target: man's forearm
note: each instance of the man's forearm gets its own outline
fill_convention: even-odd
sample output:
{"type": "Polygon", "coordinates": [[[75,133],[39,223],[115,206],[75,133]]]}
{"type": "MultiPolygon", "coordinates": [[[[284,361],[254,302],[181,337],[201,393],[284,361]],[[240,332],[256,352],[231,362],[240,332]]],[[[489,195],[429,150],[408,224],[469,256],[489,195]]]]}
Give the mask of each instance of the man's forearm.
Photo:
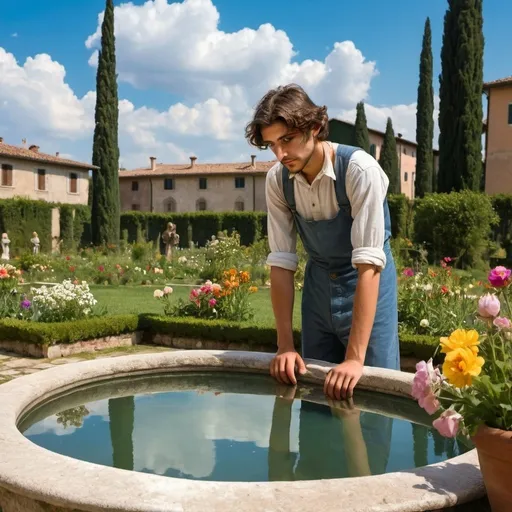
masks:
{"type": "Polygon", "coordinates": [[[372,265],[359,265],[358,270],[359,274],[354,298],[353,315],[351,328],[346,355],[346,359],[358,360],[363,365],[365,358],[367,349],[375,317],[378,297],[380,278],[380,272],[372,265]]]}
{"type": "Polygon", "coordinates": [[[271,300],[275,319],[278,338],[278,347],[280,350],[289,349],[294,349],[293,334],[293,326],[292,322],[294,299],[294,272],[280,267],[271,267],[271,300]]]}

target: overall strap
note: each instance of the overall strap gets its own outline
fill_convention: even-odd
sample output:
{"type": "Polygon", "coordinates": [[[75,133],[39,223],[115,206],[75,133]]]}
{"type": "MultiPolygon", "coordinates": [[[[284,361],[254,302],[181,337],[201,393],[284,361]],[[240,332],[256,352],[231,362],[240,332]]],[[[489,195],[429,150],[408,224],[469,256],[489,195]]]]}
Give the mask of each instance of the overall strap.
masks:
{"type": "Polygon", "coordinates": [[[353,153],[362,148],[341,144],[339,144],[336,152],[334,169],[336,177],[335,186],[336,195],[339,207],[350,213],[351,207],[346,191],[346,174],[350,159],[353,153]]]}
{"type": "Polygon", "coordinates": [[[297,213],[296,212],[296,207],[294,189],[294,180],[289,177],[289,171],[283,164],[282,169],[282,181],[283,191],[285,199],[293,214],[297,213]]]}

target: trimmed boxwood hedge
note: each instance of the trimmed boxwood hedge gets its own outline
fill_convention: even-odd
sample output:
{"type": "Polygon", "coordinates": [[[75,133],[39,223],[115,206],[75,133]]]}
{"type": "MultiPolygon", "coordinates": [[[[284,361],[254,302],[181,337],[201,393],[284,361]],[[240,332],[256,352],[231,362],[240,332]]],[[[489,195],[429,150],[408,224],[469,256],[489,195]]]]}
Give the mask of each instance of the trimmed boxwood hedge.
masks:
{"type": "MultiPolygon", "coordinates": [[[[0,319],[0,339],[8,341],[23,341],[36,344],[47,345],[58,343],[70,343],[109,336],[114,336],[140,330],[152,334],[168,334],[179,337],[193,338],[226,342],[237,342],[258,345],[276,346],[276,333],[274,327],[247,323],[240,323],[221,320],[208,320],[185,317],[181,318],[149,315],[126,314],[91,318],[77,321],[57,323],[39,323],[13,319],[0,319]]],[[[426,360],[432,356],[439,342],[439,338],[422,335],[401,335],[400,340],[401,355],[426,360]]],[[[294,329],[294,339],[296,347],[300,350],[301,329],[294,329]]]]}

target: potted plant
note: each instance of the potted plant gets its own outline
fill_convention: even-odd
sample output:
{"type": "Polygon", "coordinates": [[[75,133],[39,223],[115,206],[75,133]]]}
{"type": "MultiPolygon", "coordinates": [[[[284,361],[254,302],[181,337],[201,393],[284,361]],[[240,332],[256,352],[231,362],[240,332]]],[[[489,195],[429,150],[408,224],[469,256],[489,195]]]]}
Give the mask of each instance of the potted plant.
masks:
{"type": "Polygon", "coordinates": [[[413,384],[412,395],[428,413],[436,416],[432,424],[444,437],[454,437],[460,434],[470,437],[476,448],[489,501],[493,512],[509,512],[512,506],[512,478],[510,474],[512,467],[512,329],[510,299],[512,288],[511,270],[500,265],[489,272],[487,290],[478,300],[477,329],[456,329],[448,337],[441,337],[438,348],[444,356],[442,365],[435,367],[432,360],[417,363],[413,384]]]}

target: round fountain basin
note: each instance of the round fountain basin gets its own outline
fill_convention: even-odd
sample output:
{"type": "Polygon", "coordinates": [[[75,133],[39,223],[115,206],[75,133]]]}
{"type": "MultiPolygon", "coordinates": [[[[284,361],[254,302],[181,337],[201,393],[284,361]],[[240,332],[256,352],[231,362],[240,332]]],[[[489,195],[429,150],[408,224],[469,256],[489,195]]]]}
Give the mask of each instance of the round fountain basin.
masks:
{"type": "Polygon", "coordinates": [[[0,506],[4,512],[125,510],[130,511],[221,511],[289,510],[292,503],[294,511],[325,510],[354,510],[419,511],[437,509],[471,501],[485,495],[475,450],[463,440],[444,439],[431,427],[431,419],[410,397],[412,374],[367,367],[355,393],[353,404],[327,400],[321,386],[332,364],[306,360],[308,371],[296,388],[278,385],[267,373],[272,354],[231,351],[185,351],[117,357],[67,365],[17,379],[0,387],[0,454],[0,506]]]}

